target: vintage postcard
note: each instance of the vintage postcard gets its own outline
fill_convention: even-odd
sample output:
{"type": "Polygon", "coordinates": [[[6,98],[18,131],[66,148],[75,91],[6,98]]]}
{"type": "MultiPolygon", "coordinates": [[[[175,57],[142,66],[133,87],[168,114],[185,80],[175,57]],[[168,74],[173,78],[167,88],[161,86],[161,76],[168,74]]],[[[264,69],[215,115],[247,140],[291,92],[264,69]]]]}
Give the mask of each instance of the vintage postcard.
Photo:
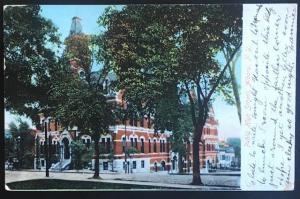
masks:
{"type": "Polygon", "coordinates": [[[10,191],[27,190],[43,191],[72,190],[100,191],[147,190],[160,191],[165,190],[188,191],[233,191],[240,190],[251,191],[279,191],[294,190],[295,176],[295,124],[297,4],[135,4],[128,5],[5,5],[3,14],[4,66],[5,158],[5,188],[10,191]]]}

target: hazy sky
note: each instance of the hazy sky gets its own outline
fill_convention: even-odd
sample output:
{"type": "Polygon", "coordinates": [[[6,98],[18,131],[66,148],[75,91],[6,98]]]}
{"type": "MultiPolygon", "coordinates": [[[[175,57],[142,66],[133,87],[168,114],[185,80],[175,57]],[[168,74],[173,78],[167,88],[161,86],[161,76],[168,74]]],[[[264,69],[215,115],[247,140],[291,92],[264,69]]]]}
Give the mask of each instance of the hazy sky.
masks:
{"type": "MultiPolygon", "coordinates": [[[[41,6],[42,10],[42,15],[47,18],[52,20],[52,21],[58,28],[58,30],[61,35],[61,42],[68,36],[70,29],[71,25],[71,21],[74,16],[77,16],[81,18],[82,29],[85,34],[95,34],[99,33],[101,29],[96,22],[101,14],[103,13],[106,6],[96,5],[57,5],[45,5],[41,6]]],[[[213,105],[215,112],[216,118],[219,122],[219,126],[218,129],[220,138],[235,137],[240,137],[240,125],[237,113],[236,107],[227,104],[223,102],[221,98],[217,98],[213,105]]],[[[8,124],[12,121],[16,120],[17,116],[11,114],[5,111],[5,128],[8,128],[8,124]]],[[[240,78],[240,72],[238,69],[237,74],[238,81],[240,78]]],[[[21,117],[28,121],[31,126],[32,124],[30,120],[25,118],[25,117],[21,117]]],[[[94,70],[95,69],[100,67],[96,65],[93,65],[94,70]]],[[[224,62],[224,60],[220,59],[220,62],[224,62]]],[[[58,51],[62,52],[63,48],[58,51]]],[[[238,62],[240,66],[240,59],[238,62]]]]}

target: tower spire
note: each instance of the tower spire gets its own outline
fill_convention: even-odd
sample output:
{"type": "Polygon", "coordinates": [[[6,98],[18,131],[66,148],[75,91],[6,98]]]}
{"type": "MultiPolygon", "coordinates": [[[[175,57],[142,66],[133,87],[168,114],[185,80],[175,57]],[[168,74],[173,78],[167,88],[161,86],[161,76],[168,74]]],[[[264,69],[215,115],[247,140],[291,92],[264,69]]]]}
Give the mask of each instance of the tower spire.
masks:
{"type": "Polygon", "coordinates": [[[80,18],[76,16],[72,18],[72,22],[69,36],[70,37],[74,35],[78,35],[82,34],[82,27],[80,22],[81,20],[81,18],[80,18]]]}

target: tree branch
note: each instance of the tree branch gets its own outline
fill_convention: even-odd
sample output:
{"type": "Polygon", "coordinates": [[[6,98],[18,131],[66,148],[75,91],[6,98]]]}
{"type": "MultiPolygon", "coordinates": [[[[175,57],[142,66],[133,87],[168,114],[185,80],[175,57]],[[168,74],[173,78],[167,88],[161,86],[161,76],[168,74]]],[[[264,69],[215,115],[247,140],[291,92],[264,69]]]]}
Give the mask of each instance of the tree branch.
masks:
{"type": "Polygon", "coordinates": [[[190,88],[189,90],[188,83],[186,82],[184,82],[187,92],[191,105],[191,109],[190,109],[192,116],[193,125],[196,126],[197,122],[196,123],[195,108],[194,101],[190,93],[190,88]]]}
{"type": "Polygon", "coordinates": [[[209,103],[208,102],[215,90],[219,84],[221,80],[222,79],[224,74],[226,70],[230,64],[231,61],[234,57],[237,51],[238,51],[242,44],[242,41],[239,45],[234,51],[231,55],[229,61],[228,59],[227,63],[220,74],[217,80],[217,81],[209,93],[205,101],[205,103],[209,103]]]}

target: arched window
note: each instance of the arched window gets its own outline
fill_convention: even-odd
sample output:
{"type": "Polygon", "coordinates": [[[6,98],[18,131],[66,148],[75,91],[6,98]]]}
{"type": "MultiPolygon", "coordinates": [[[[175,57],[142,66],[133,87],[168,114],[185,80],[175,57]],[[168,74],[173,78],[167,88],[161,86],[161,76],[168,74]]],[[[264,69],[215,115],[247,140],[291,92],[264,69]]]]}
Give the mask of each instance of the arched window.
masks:
{"type": "Polygon", "coordinates": [[[44,141],[41,141],[40,144],[40,153],[43,154],[44,154],[44,141]]]}
{"type": "Polygon", "coordinates": [[[149,137],[148,143],[149,143],[148,147],[149,149],[149,153],[151,153],[151,141],[149,137]]]}
{"type": "Polygon", "coordinates": [[[144,140],[145,139],[141,138],[141,153],[144,153],[144,140]]]}
{"type": "Polygon", "coordinates": [[[133,137],[130,138],[131,143],[131,147],[134,147],[133,137]]]}
{"type": "Polygon", "coordinates": [[[160,152],[163,152],[162,147],[162,140],[160,140],[160,152]]]}
{"type": "Polygon", "coordinates": [[[108,139],[105,141],[107,141],[106,144],[106,153],[110,153],[111,143],[111,142],[110,138],[106,138],[108,139]]]}
{"type": "Polygon", "coordinates": [[[140,120],[140,127],[144,127],[144,118],[143,116],[140,120]]]}
{"type": "Polygon", "coordinates": [[[155,154],[157,152],[156,147],[156,139],[154,139],[154,145],[153,148],[154,146],[153,150],[155,154]]]}
{"type": "Polygon", "coordinates": [[[137,138],[134,138],[134,143],[135,141],[134,146],[137,150],[138,149],[137,142],[137,138]]]}

